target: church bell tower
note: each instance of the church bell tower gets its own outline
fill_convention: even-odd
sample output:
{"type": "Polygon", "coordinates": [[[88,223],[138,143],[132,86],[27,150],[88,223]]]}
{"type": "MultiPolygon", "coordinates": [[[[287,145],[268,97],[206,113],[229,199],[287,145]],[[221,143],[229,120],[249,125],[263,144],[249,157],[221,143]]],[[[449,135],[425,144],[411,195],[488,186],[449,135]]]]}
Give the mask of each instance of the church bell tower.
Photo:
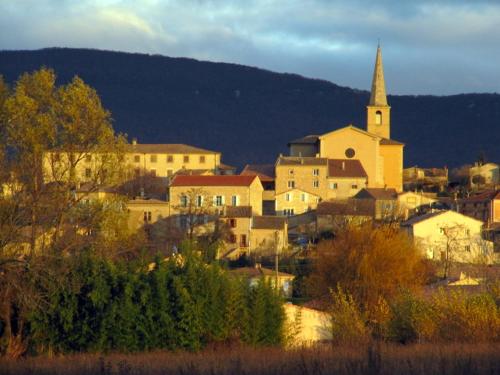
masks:
{"type": "Polygon", "coordinates": [[[370,100],[367,109],[367,131],[381,137],[389,139],[390,137],[390,107],[387,102],[383,69],[381,48],[379,44],[377,51],[372,83],[370,100]]]}

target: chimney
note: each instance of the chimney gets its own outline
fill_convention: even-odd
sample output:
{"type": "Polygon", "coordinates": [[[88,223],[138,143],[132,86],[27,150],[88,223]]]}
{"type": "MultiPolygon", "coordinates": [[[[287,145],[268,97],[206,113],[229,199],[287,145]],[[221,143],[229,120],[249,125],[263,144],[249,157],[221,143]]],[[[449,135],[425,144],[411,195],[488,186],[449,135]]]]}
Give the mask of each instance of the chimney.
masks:
{"type": "Polygon", "coordinates": [[[342,170],[345,170],[345,161],[342,161],[342,165],[341,166],[342,170]]]}
{"type": "Polygon", "coordinates": [[[132,140],[132,144],[133,146],[137,145],[137,138],[133,138],[132,140]]]}

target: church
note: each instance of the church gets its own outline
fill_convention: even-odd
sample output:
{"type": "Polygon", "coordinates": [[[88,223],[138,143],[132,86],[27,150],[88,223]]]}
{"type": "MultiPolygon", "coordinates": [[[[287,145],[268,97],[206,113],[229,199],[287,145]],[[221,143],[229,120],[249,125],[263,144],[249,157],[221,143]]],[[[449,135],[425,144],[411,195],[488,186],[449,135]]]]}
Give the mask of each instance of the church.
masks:
{"type": "Polygon", "coordinates": [[[311,135],[289,142],[290,156],[299,157],[311,157],[329,159],[359,160],[367,175],[366,187],[371,188],[392,188],[399,192],[403,190],[403,152],[404,144],[390,138],[390,107],[387,102],[381,49],[379,45],[377,49],[370,99],[366,108],[367,118],[366,129],[361,129],[352,125],[341,128],[322,135],[311,135]]]}

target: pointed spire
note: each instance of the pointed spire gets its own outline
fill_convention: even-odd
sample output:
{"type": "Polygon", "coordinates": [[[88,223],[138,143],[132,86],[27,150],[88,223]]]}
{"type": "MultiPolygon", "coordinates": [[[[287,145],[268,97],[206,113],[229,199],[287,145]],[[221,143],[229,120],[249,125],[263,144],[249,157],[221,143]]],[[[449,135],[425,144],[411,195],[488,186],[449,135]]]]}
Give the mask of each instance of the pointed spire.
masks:
{"type": "Polygon", "coordinates": [[[381,49],[380,42],[378,44],[375,65],[374,71],[371,91],[371,95],[369,103],[370,106],[388,106],[386,95],[384,76],[383,69],[381,49]]]}

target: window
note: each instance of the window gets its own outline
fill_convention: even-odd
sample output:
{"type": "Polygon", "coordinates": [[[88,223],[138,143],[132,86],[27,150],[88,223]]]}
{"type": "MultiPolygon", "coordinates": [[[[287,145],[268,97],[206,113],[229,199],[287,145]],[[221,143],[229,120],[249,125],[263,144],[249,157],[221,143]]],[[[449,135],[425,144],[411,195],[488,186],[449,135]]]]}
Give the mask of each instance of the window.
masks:
{"type": "Polygon", "coordinates": [[[146,222],[147,223],[152,221],[152,215],[151,211],[144,211],[144,222],[146,222]]]}
{"type": "Polygon", "coordinates": [[[231,202],[232,206],[238,206],[239,204],[239,196],[235,195],[234,194],[231,198],[231,202]]]}
{"type": "Polygon", "coordinates": [[[285,196],[285,200],[288,202],[292,201],[292,196],[294,196],[290,193],[286,193],[285,196]]]}
{"type": "Polygon", "coordinates": [[[151,177],[156,177],[156,169],[151,169],[150,172],[151,177]]]}
{"type": "Polygon", "coordinates": [[[293,216],[294,214],[294,209],[292,208],[285,208],[283,211],[284,215],[289,216],[293,216]]]}
{"type": "Polygon", "coordinates": [[[232,228],[236,228],[237,224],[237,223],[236,219],[232,218],[233,219],[229,219],[229,226],[232,228]]]}
{"type": "Polygon", "coordinates": [[[470,235],[470,230],[469,229],[465,229],[465,235],[468,236],[470,235]]]}
{"type": "Polygon", "coordinates": [[[167,171],[167,176],[172,176],[173,172],[173,170],[169,169],[167,171]]]}
{"type": "Polygon", "coordinates": [[[181,207],[187,207],[188,203],[188,197],[184,195],[181,195],[180,199],[180,203],[181,207]]]}
{"type": "Polygon", "coordinates": [[[203,196],[198,195],[196,198],[196,205],[197,207],[201,207],[203,204],[203,196]]]}
{"type": "Polygon", "coordinates": [[[356,184],[352,184],[351,187],[353,189],[358,189],[358,185],[356,184]]]}
{"type": "Polygon", "coordinates": [[[85,176],[86,178],[90,178],[91,176],[91,170],[90,168],[86,168],[85,171],[85,176]]]}
{"type": "Polygon", "coordinates": [[[91,162],[92,160],[92,156],[88,154],[87,156],[86,154],[85,161],[87,162],[91,162]]]}
{"type": "Polygon", "coordinates": [[[249,246],[247,244],[247,236],[245,234],[241,234],[240,237],[240,247],[245,247],[249,246]]]}
{"type": "Polygon", "coordinates": [[[345,150],[345,156],[348,158],[353,158],[355,155],[355,150],[353,148],[349,148],[345,150]]]}
{"type": "Polygon", "coordinates": [[[157,155],[151,155],[150,158],[150,162],[152,163],[156,163],[157,161],[157,155]]]}
{"type": "Polygon", "coordinates": [[[382,123],[382,112],[380,111],[376,111],[375,116],[375,124],[377,125],[381,125],[382,123]]]}
{"type": "Polygon", "coordinates": [[[288,180],[288,188],[295,188],[295,184],[294,180],[290,180],[289,182],[288,180]]]}
{"type": "Polygon", "coordinates": [[[301,200],[302,202],[306,202],[307,200],[307,195],[304,193],[302,193],[301,196],[301,200]]]}
{"type": "Polygon", "coordinates": [[[214,202],[215,204],[215,206],[219,207],[223,205],[223,197],[221,196],[215,196],[214,202]]]}
{"type": "Polygon", "coordinates": [[[173,163],[174,160],[173,155],[167,155],[167,163],[173,163]]]}
{"type": "Polygon", "coordinates": [[[288,173],[289,171],[289,175],[293,175],[294,174],[294,170],[293,169],[289,169],[288,173]]]}
{"type": "Polygon", "coordinates": [[[183,162],[185,163],[189,163],[189,155],[184,155],[183,158],[183,162]]]}
{"type": "Polygon", "coordinates": [[[333,189],[333,190],[338,189],[338,184],[334,182],[331,182],[330,184],[330,188],[333,189]]]}
{"type": "Polygon", "coordinates": [[[59,162],[60,160],[60,154],[56,153],[54,154],[53,155],[53,159],[55,162],[59,162]]]}
{"type": "Polygon", "coordinates": [[[470,252],[471,250],[470,245],[466,245],[465,247],[465,251],[467,252],[470,252]]]}
{"type": "Polygon", "coordinates": [[[139,163],[140,161],[140,155],[134,155],[134,162],[139,163]]]}
{"type": "Polygon", "coordinates": [[[313,176],[319,176],[319,169],[313,169],[313,176]]]}
{"type": "Polygon", "coordinates": [[[230,234],[229,237],[229,242],[232,243],[236,243],[236,241],[237,239],[235,234],[230,234]]]}
{"type": "Polygon", "coordinates": [[[313,186],[314,188],[318,188],[319,186],[319,180],[314,180],[313,182],[313,186]]]}
{"type": "Polygon", "coordinates": [[[137,167],[134,171],[134,173],[136,178],[140,177],[140,169],[138,168],[137,167]]]}
{"type": "Polygon", "coordinates": [[[203,155],[202,154],[199,158],[199,162],[202,164],[205,163],[205,156],[203,155]]]}
{"type": "Polygon", "coordinates": [[[439,230],[440,234],[444,234],[445,232],[444,228],[439,228],[439,230]]]}

